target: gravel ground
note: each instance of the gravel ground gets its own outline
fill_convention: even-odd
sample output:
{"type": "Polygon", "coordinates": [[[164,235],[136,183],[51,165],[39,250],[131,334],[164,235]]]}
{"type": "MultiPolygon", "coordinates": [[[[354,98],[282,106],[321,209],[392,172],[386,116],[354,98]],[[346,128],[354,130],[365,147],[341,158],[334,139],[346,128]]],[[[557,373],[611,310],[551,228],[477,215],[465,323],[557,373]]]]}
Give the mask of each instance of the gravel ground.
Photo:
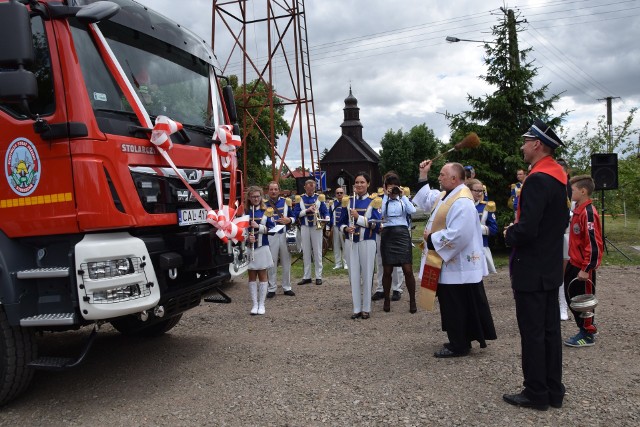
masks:
{"type": "MultiPolygon", "coordinates": [[[[249,296],[244,282],[233,283],[225,289],[234,301],[230,304],[205,303],[185,315],[177,327],[161,338],[141,340],[124,337],[105,325],[91,353],[80,367],[64,372],[38,372],[30,390],[21,398],[0,410],[0,425],[23,426],[95,425],[104,426],[163,425],[261,426],[376,425],[509,426],[513,425],[612,426],[635,426],[640,424],[640,355],[636,322],[639,267],[603,267],[599,273],[598,337],[596,346],[585,349],[564,348],[564,381],[568,390],[563,408],[543,412],[513,407],[502,401],[501,394],[521,391],[519,338],[507,273],[503,268],[485,282],[499,338],[481,350],[475,342],[470,357],[440,360],[431,356],[447,338],[440,329],[439,311],[409,314],[407,297],[393,303],[391,313],[382,312],[382,302],[374,303],[371,320],[350,320],[351,302],[346,276],[327,277],[323,285],[294,286],[297,297],[277,296],[267,302],[267,315],[249,316],[249,296]]],[[[45,335],[41,340],[42,351],[61,343],[73,349],[88,331],[45,335]]],[[[571,321],[562,323],[564,337],[574,334],[575,324],[571,321]]]]}

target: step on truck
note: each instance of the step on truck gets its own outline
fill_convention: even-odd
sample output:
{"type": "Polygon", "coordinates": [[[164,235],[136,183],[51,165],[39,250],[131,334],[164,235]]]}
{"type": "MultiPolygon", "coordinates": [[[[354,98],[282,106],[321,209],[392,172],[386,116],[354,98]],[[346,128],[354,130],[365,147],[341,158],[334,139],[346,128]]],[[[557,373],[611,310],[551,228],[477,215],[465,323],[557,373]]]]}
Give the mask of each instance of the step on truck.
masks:
{"type": "Polygon", "coordinates": [[[247,260],[242,247],[225,241],[208,220],[206,206],[214,210],[227,206],[241,208],[242,176],[235,168],[215,170],[216,129],[223,127],[237,135],[235,106],[229,82],[219,75],[212,49],[190,31],[132,0],[0,0],[0,143],[0,158],[4,159],[4,178],[0,180],[0,406],[5,404],[28,388],[34,369],[63,369],[77,365],[83,359],[100,325],[109,321],[120,333],[144,336],[160,335],[176,325],[184,312],[194,307],[232,275],[243,273],[247,260]],[[81,355],[68,358],[38,356],[35,334],[79,329],[94,326],[81,355]],[[182,125],[169,138],[173,148],[164,150],[150,142],[157,117],[164,116],[182,125]]]}

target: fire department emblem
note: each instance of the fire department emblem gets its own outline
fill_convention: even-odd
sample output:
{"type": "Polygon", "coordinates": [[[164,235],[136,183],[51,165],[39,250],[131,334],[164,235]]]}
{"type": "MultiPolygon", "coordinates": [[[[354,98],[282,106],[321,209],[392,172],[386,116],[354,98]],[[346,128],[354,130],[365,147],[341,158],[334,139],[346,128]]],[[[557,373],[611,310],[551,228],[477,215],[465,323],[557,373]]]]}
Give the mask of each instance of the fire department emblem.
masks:
{"type": "Polygon", "coordinates": [[[579,235],[581,231],[581,228],[579,224],[577,222],[575,225],[574,223],[573,230],[574,234],[579,235]]]}
{"type": "Polygon", "coordinates": [[[5,174],[9,184],[13,191],[20,196],[27,196],[33,193],[39,184],[41,169],[41,165],[39,156],[35,146],[32,142],[21,137],[14,140],[8,147],[5,159],[5,174]]]}

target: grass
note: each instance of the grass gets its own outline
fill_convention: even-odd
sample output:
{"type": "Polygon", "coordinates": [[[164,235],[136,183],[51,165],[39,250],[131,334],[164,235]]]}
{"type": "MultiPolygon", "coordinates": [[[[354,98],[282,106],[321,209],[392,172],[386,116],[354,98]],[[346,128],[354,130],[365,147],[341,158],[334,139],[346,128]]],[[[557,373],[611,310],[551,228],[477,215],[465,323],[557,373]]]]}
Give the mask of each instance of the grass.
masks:
{"type": "MultiPolygon", "coordinates": [[[[613,217],[605,216],[605,232],[607,239],[605,252],[602,261],[602,265],[631,266],[640,266],[640,251],[633,248],[633,246],[640,247],[640,215],[629,215],[626,219],[622,216],[613,217]]],[[[333,251],[327,251],[323,260],[323,278],[338,276],[347,276],[348,271],[343,269],[333,271],[333,251]]],[[[508,266],[509,248],[491,248],[496,268],[508,266]]],[[[291,270],[292,283],[296,283],[303,276],[303,268],[302,257],[300,260],[294,263],[291,270]]],[[[425,223],[424,221],[413,221],[416,226],[412,233],[412,240],[417,243],[422,239],[425,223]]],[[[421,250],[416,246],[413,251],[413,268],[416,273],[420,267],[421,250]]],[[[298,257],[292,256],[292,263],[298,257]]]]}

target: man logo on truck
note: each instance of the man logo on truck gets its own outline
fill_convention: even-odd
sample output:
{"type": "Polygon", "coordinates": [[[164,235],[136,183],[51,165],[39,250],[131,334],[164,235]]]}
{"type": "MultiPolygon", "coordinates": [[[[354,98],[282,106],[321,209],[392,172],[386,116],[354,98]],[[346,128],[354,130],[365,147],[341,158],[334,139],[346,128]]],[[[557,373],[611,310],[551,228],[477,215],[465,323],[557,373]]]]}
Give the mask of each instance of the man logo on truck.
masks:
{"type": "Polygon", "coordinates": [[[10,186],[15,193],[21,196],[28,196],[34,192],[39,182],[41,165],[38,153],[33,143],[25,138],[17,138],[12,142],[8,148],[5,160],[5,172],[10,186]]]}

